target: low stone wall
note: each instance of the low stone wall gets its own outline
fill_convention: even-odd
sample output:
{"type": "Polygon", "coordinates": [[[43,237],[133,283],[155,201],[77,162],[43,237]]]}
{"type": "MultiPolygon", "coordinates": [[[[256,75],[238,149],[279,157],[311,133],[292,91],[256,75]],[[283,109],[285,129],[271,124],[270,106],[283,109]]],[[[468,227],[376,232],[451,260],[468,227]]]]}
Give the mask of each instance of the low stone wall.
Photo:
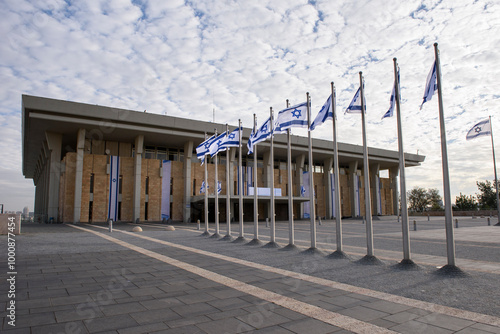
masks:
{"type": "MultiPolygon", "coordinates": [[[[479,217],[483,216],[484,217],[494,216],[495,217],[497,216],[498,212],[497,210],[480,210],[476,211],[453,211],[453,216],[464,216],[473,217],[471,216],[479,217]]],[[[412,216],[444,216],[446,212],[442,211],[429,211],[427,212],[410,212],[409,215],[412,216]]]]}
{"type": "Polygon", "coordinates": [[[0,235],[7,235],[9,232],[18,235],[21,233],[21,215],[19,214],[0,214],[0,235]],[[8,225],[12,220],[15,224],[12,229],[12,224],[8,225]],[[9,226],[11,226],[10,230],[9,226]],[[11,218],[10,220],[8,219],[11,218]]]}

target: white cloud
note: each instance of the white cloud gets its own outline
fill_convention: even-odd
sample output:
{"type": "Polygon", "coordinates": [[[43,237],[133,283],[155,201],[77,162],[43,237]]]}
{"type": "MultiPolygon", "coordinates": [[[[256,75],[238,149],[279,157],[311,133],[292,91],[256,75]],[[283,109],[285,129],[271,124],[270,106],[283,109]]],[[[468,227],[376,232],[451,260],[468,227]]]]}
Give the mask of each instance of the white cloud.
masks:
{"type": "MultiPolygon", "coordinates": [[[[357,115],[342,115],[359,84],[358,72],[363,71],[366,83],[367,113],[367,137],[370,146],[397,150],[395,120],[379,120],[387,108],[393,80],[393,57],[397,57],[401,70],[402,107],[405,151],[427,155],[422,167],[407,169],[408,188],[417,185],[442,189],[441,160],[437,96],[419,111],[426,77],[434,57],[433,42],[440,42],[448,149],[453,197],[460,192],[470,194],[476,191],[475,180],[493,179],[490,144],[485,139],[465,143],[465,133],[475,122],[495,112],[500,97],[497,88],[500,39],[498,32],[500,5],[493,1],[437,0],[411,1],[384,0],[364,1],[293,0],[279,1],[188,1],[96,0],[74,3],[59,0],[38,1],[5,0],[0,5],[0,73],[3,79],[0,85],[0,120],[4,128],[14,129],[0,136],[0,149],[9,153],[1,166],[8,172],[20,171],[20,98],[22,93],[139,110],[212,121],[212,104],[216,108],[216,122],[234,124],[241,116],[244,126],[252,126],[254,112],[260,121],[266,119],[271,105],[277,112],[289,98],[292,103],[304,101],[306,90],[311,94],[314,114],[330,93],[330,82],[334,80],[337,90],[340,141],[361,145],[360,120],[357,115]]],[[[331,139],[330,127],[326,125],[313,132],[315,138],[331,139]]],[[[33,190],[26,187],[27,203],[20,201],[17,208],[32,204],[33,190]]],[[[499,129],[500,121],[493,117],[493,130],[499,129]]]]}

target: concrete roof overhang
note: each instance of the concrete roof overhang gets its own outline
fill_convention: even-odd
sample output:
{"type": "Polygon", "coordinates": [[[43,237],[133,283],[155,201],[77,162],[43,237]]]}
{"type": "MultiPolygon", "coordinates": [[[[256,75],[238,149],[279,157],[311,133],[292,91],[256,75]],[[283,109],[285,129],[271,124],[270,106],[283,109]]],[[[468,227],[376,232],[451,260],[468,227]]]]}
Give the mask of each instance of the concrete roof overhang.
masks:
{"type": "MultiPolygon", "coordinates": [[[[36,167],[46,137],[45,132],[54,132],[62,135],[62,155],[75,149],[78,130],[82,128],[86,129],[86,138],[110,141],[132,142],[137,135],[144,135],[144,144],[154,146],[166,146],[172,148],[183,148],[185,142],[192,140],[195,147],[204,140],[205,133],[212,134],[216,128],[218,133],[225,131],[226,125],[156,114],[74,102],[33,96],[22,95],[22,117],[23,175],[27,178],[34,178],[36,167]]],[[[368,151],[370,164],[380,164],[380,170],[398,166],[398,152],[389,150],[369,147],[368,151]]],[[[360,169],[363,162],[363,147],[358,145],[338,143],[340,166],[346,166],[351,162],[357,161],[360,169]]],[[[313,139],[313,158],[316,163],[321,163],[332,156],[333,141],[313,139]]],[[[292,136],[292,160],[304,153],[307,163],[308,138],[296,136],[292,136]]],[[[275,159],[286,161],[287,151],[287,143],[286,134],[275,135],[274,144],[275,159]]],[[[425,156],[405,153],[405,166],[418,166],[424,161],[425,156]]],[[[258,152],[259,156],[270,149],[270,141],[258,143],[258,152]]],[[[246,154],[246,143],[251,131],[248,127],[243,129],[243,153],[246,154]]]]}

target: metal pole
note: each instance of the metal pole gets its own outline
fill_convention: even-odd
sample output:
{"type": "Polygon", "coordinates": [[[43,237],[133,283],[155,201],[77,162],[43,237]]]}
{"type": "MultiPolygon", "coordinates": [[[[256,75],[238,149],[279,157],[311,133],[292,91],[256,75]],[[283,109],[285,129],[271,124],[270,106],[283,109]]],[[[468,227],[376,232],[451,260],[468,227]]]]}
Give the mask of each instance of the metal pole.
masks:
{"type": "MultiPolygon", "coordinates": [[[[214,179],[215,185],[215,232],[213,236],[214,237],[218,237],[220,236],[219,232],[219,206],[218,199],[219,201],[218,194],[218,157],[216,153],[214,161],[215,173],[214,179]]],[[[217,129],[215,129],[215,138],[217,138],[217,129]]]]}
{"type": "Polygon", "coordinates": [[[244,233],[243,210],[243,179],[242,156],[242,128],[241,119],[238,120],[239,132],[239,146],[238,167],[239,173],[238,178],[239,178],[238,182],[239,186],[238,192],[239,190],[239,236],[240,240],[244,238],[244,233]]]}
{"type": "MultiPolygon", "coordinates": [[[[227,232],[225,237],[223,238],[226,240],[230,240],[232,239],[231,234],[231,224],[230,219],[231,221],[230,196],[229,176],[230,162],[230,147],[227,147],[226,150],[226,216],[227,232]]],[[[229,134],[229,127],[227,123],[226,126],[226,138],[229,134]]]]}
{"type": "Polygon", "coordinates": [[[367,256],[374,256],[372,222],[371,199],[370,191],[369,170],[368,152],[367,145],[366,135],[365,114],[364,95],[363,78],[361,70],[359,73],[360,81],[361,114],[362,122],[363,151],[363,169],[364,179],[365,201],[366,232],[367,246],[367,256]]]}
{"type": "Polygon", "coordinates": [[[274,120],[272,107],[270,107],[270,120],[271,134],[270,157],[270,173],[271,173],[270,177],[271,181],[270,188],[270,198],[271,202],[270,219],[271,224],[270,233],[270,245],[274,245],[276,241],[275,230],[275,207],[274,184],[274,128],[274,120]]]}
{"type": "MultiPolygon", "coordinates": [[[[203,234],[201,235],[209,235],[209,231],[208,210],[208,173],[207,166],[208,162],[207,159],[208,159],[206,155],[204,157],[204,183],[205,181],[204,190],[204,206],[205,226],[205,230],[203,234]]],[[[205,132],[205,142],[207,139],[207,135],[205,132]]]]}
{"type": "Polygon", "coordinates": [[[500,224],[500,212],[499,197],[498,184],[497,173],[496,162],[494,146],[493,132],[493,128],[491,120],[491,116],[489,116],[490,127],[491,137],[492,151],[494,167],[495,185],[496,192],[497,212],[498,220],[498,224],[500,224]]]}
{"type": "Polygon", "coordinates": [[[339,169],[338,148],[337,135],[336,112],[336,94],[335,87],[333,82],[331,82],[332,106],[332,112],[333,116],[332,120],[333,126],[333,136],[334,170],[334,175],[335,203],[336,235],[336,252],[342,255],[343,251],[342,224],[342,212],[340,194],[339,169]]]}
{"type": "Polygon", "coordinates": [[[310,107],[310,99],[309,92],[307,92],[306,95],[308,127],[308,144],[309,148],[308,152],[309,166],[309,191],[310,213],[310,231],[311,245],[310,249],[315,251],[316,247],[316,230],[315,217],[314,186],[314,182],[313,178],[314,170],[312,147],[312,140],[310,126],[311,126],[310,107]]]}
{"type": "Polygon", "coordinates": [[[453,225],[452,219],[453,221],[450,187],[449,172],[448,161],[446,137],[445,126],[445,122],[442,97],[441,76],[439,56],[438,43],[434,43],[436,70],[438,93],[439,114],[440,124],[441,142],[442,160],[443,180],[445,212],[446,243],[447,245],[447,258],[449,266],[455,266],[455,247],[453,225]]]}
{"type": "MultiPolygon", "coordinates": [[[[256,143],[253,147],[254,162],[253,175],[254,200],[254,237],[253,242],[255,243],[259,243],[259,238],[258,240],[259,235],[258,216],[258,193],[257,178],[258,174],[257,172],[258,168],[257,149],[257,145],[256,143]]],[[[257,131],[257,121],[256,114],[254,114],[254,128],[253,133],[255,134],[257,131]]]]}
{"type": "Polygon", "coordinates": [[[403,247],[403,261],[406,263],[411,261],[409,231],[408,212],[406,194],[405,162],[403,145],[402,122],[401,118],[400,97],[399,70],[396,58],[393,58],[394,65],[395,85],[395,97],[397,117],[398,144],[399,154],[399,164],[400,182],[401,204],[402,227],[403,247]]]}
{"type": "MultiPolygon", "coordinates": [[[[293,188],[292,181],[291,158],[291,132],[289,127],[287,130],[287,173],[288,173],[287,177],[288,183],[287,187],[288,191],[288,205],[289,227],[289,246],[292,247],[294,246],[294,228],[293,205],[293,188]]],[[[286,103],[286,107],[289,108],[289,101],[287,98],[286,103]]]]}

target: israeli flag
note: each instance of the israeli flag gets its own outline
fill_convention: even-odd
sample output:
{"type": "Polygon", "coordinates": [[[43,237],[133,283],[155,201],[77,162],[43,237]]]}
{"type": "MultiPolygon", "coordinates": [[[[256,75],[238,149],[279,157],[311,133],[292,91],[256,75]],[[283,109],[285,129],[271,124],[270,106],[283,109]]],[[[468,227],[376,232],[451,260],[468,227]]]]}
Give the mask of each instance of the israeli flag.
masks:
{"type": "Polygon", "coordinates": [[[396,94],[395,90],[395,86],[394,86],[392,91],[390,101],[390,105],[389,110],[382,116],[382,120],[383,119],[387,117],[392,117],[393,115],[395,104],[395,94],[396,94]]]}
{"type": "Polygon", "coordinates": [[[237,128],[231,132],[227,137],[225,137],[221,145],[221,150],[225,150],[230,147],[239,147],[239,134],[241,129],[242,131],[242,128],[237,128]]]}
{"type": "Polygon", "coordinates": [[[220,181],[218,181],[217,189],[217,193],[220,194],[222,190],[222,186],[220,181]]]}
{"type": "Polygon", "coordinates": [[[249,139],[247,143],[248,154],[252,154],[253,152],[253,148],[252,139],[254,135],[254,132],[252,128],[252,131],[250,135],[249,139]]]}
{"type": "Polygon", "coordinates": [[[422,104],[421,103],[420,110],[421,110],[424,103],[431,100],[432,97],[437,89],[437,78],[436,65],[436,61],[435,61],[432,66],[431,70],[428,75],[422,104]]]}
{"type": "Polygon", "coordinates": [[[278,133],[282,133],[286,131],[286,129],[293,127],[298,127],[307,128],[308,124],[307,117],[307,102],[303,102],[294,106],[281,110],[275,120],[274,128],[274,132],[278,133]]]}
{"type": "Polygon", "coordinates": [[[300,195],[301,197],[305,197],[306,193],[306,190],[304,186],[302,185],[301,184],[300,195]]]}
{"type": "MultiPolygon", "coordinates": [[[[360,96],[361,88],[362,87],[358,88],[358,89],[351,102],[347,109],[346,108],[345,114],[348,113],[361,113],[361,100],[360,96]]],[[[366,113],[366,100],[364,97],[364,101],[365,111],[366,113]]],[[[363,84],[363,89],[364,87],[364,82],[363,84]]]]}
{"type": "Polygon", "coordinates": [[[207,184],[206,186],[205,180],[203,180],[201,185],[200,192],[199,190],[200,194],[206,193],[204,192],[208,191],[206,190],[210,188],[207,184]]]}
{"type": "Polygon", "coordinates": [[[491,124],[489,119],[480,122],[474,125],[468,132],[466,136],[466,140],[470,140],[476,138],[480,136],[486,136],[491,135],[491,124]]]}
{"type": "Polygon", "coordinates": [[[222,147],[222,144],[225,139],[226,135],[226,133],[224,132],[216,137],[211,143],[209,147],[209,153],[211,156],[212,157],[221,151],[225,151],[226,149],[222,147]]]}
{"type": "Polygon", "coordinates": [[[214,135],[209,138],[196,147],[197,158],[203,161],[204,161],[205,155],[209,153],[209,149],[210,145],[214,139],[215,137],[215,135],[214,135]]]}
{"type": "Polygon", "coordinates": [[[264,141],[271,136],[272,132],[272,127],[271,120],[270,116],[261,126],[254,135],[250,137],[249,142],[251,141],[250,146],[252,146],[260,142],[264,141]]]}
{"type": "Polygon", "coordinates": [[[314,120],[311,124],[310,128],[310,132],[314,130],[316,126],[318,126],[322,124],[327,120],[329,119],[333,119],[332,102],[332,95],[330,95],[324,104],[314,120]]]}

